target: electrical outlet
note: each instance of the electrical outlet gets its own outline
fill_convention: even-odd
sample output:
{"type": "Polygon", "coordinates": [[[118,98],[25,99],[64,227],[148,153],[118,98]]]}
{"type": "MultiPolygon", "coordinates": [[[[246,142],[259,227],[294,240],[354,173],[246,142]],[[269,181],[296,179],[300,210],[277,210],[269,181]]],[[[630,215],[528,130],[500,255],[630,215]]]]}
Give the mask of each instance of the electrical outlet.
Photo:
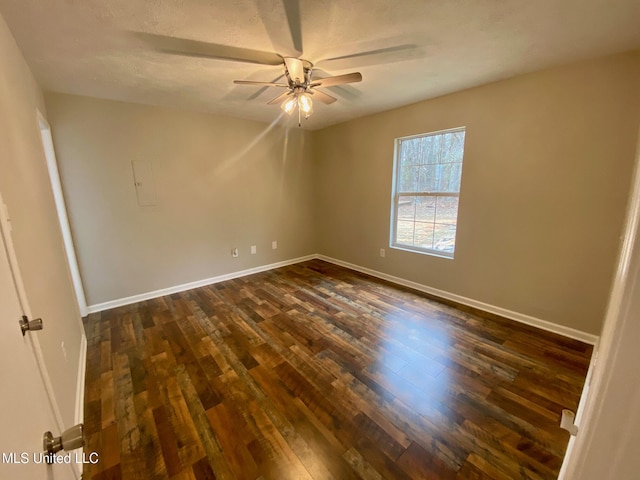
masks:
{"type": "Polygon", "coordinates": [[[386,256],[386,252],[385,248],[380,248],[380,252],[378,253],[381,255],[379,256],[384,258],[386,256]]]}
{"type": "Polygon", "coordinates": [[[257,249],[255,245],[252,245],[251,248],[251,254],[255,254],[257,253],[257,249]]]}
{"type": "Polygon", "coordinates": [[[277,241],[272,241],[272,249],[274,249],[274,250],[278,248],[277,241]]]}
{"type": "Polygon", "coordinates": [[[62,341],[61,344],[61,348],[65,362],[67,359],[67,352],[64,341],[62,341]]]}
{"type": "Polygon", "coordinates": [[[239,254],[238,248],[233,248],[231,251],[232,257],[236,258],[237,256],[238,258],[239,254]]]}

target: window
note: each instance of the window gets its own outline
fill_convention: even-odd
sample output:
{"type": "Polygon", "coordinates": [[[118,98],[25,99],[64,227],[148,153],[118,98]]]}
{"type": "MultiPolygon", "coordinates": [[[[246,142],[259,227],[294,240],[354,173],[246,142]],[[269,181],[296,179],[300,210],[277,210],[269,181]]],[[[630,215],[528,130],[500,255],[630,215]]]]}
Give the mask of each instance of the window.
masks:
{"type": "Polygon", "coordinates": [[[453,258],[455,246],[457,219],[465,134],[465,127],[450,130],[409,137],[395,139],[395,149],[391,235],[391,246],[403,249],[453,258]]]}

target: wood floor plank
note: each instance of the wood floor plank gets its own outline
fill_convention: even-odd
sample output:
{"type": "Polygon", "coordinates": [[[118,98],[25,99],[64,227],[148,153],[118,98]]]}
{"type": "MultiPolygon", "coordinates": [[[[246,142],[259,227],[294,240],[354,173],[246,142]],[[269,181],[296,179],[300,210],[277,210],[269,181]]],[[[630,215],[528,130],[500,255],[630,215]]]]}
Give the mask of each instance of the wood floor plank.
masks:
{"type": "Polygon", "coordinates": [[[137,449],[140,440],[140,436],[137,417],[133,400],[133,386],[129,364],[129,360],[126,354],[119,353],[114,356],[114,368],[113,375],[115,406],[115,414],[118,425],[118,429],[121,447],[121,452],[128,454],[137,449]]]}
{"type": "Polygon", "coordinates": [[[399,479],[556,479],[568,441],[568,434],[558,427],[562,408],[576,409],[593,349],[590,345],[405,288],[319,260],[314,260],[89,315],[84,321],[88,343],[85,395],[85,453],[98,452],[99,464],[85,465],[84,478],[95,480],[118,479],[171,479],[175,480],[242,479],[390,480],[399,479]]]}
{"type": "Polygon", "coordinates": [[[249,442],[245,443],[243,435],[238,432],[246,428],[244,419],[240,416],[230,414],[231,410],[226,407],[225,403],[221,403],[205,411],[207,417],[214,431],[219,432],[217,436],[220,442],[221,450],[227,453],[225,456],[229,464],[229,467],[234,474],[236,478],[244,476],[251,478],[257,478],[259,475],[259,470],[255,462],[247,448],[249,442]]]}
{"type": "Polygon", "coordinates": [[[180,472],[183,468],[178,452],[178,448],[168,414],[167,409],[163,404],[152,410],[161,449],[168,475],[172,477],[180,472]]]}
{"type": "MultiPolygon", "coordinates": [[[[190,427],[191,435],[198,438],[196,451],[207,457],[209,463],[217,478],[223,480],[235,478],[229,466],[229,462],[223,453],[218,437],[224,433],[222,432],[216,433],[209,428],[208,418],[203,406],[200,402],[196,391],[185,369],[180,366],[176,370],[177,382],[184,395],[186,406],[191,416],[190,421],[192,428],[190,427]]],[[[183,464],[196,463],[187,459],[183,459],[183,464]]],[[[195,469],[193,473],[197,473],[195,469]]]]}
{"type": "Polygon", "coordinates": [[[168,476],[167,467],[161,449],[161,445],[152,410],[149,409],[147,397],[147,392],[143,392],[136,395],[134,399],[134,403],[138,420],[138,424],[140,433],[140,444],[139,449],[144,459],[144,465],[147,478],[165,478],[168,476]]]}
{"type": "Polygon", "coordinates": [[[416,443],[412,443],[401,456],[398,463],[412,478],[417,479],[446,480],[456,478],[456,472],[450,468],[436,456],[416,443]]]}

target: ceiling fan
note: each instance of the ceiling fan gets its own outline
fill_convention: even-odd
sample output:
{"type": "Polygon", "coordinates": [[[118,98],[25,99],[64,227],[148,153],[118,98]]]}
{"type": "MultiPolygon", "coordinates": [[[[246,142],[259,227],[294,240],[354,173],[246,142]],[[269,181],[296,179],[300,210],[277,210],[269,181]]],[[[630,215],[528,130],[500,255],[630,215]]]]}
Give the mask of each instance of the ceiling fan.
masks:
{"type": "MultiPolygon", "coordinates": [[[[282,0],[289,33],[289,39],[297,56],[284,56],[276,53],[148,33],[136,32],[136,35],[148,42],[157,50],[169,54],[284,67],[284,73],[270,82],[235,80],[234,84],[260,86],[260,90],[249,98],[255,98],[268,88],[273,87],[284,88],[284,92],[268,102],[268,104],[280,103],[284,111],[290,114],[297,110],[300,127],[302,117],[307,118],[312,113],[313,99],[328,104],[336,102],[336,98],[320,89],[333,87],[362,81],[362,74],[357,72],[334,76],[313,77],[314,66],[311,62],[300,57],[302,50],[302,29],[299,0],[282,0]]],[[[333,63],[344,66],[344,62],[351,64],[364,60],[364,64],[396,62],[408,59],[417,53],[416,45],[404,44],[373,50],[353,53],[331,58],[322,59],[323,67],[333,63]],[[376,57],[377,62],[371,62],[372,57],[376,57]]],[[[272,39],[273,44],[282,46],[282,29],[280,23],[272,25],[265,20],[265,27],[272,39]]],[[[263,11],[263,19],[273,18],[268,11],[263,11]]],[[[290,46],[283,46],[283,50],[292,50],[290,46]]]]}
{"type": "Polygon", "coordinates": [[[358,72],[335,76],[312,79],[313,64],[307,60],[291,57],[282,57],[287,83],[234,80],[235,84],[285,88],[285,91],[268,102],[268,104],[276,104],[281,102],[281,107],[286,113],[291,114],[297,109],[299,126],[301,126],[301,119],[303,115],[306,119],[312,114],[314,98],[326,104],[334,103],[338,99],[316,88],[321,87],[327,87],[358,82],[362,81],[362,75],[358,72]]]}

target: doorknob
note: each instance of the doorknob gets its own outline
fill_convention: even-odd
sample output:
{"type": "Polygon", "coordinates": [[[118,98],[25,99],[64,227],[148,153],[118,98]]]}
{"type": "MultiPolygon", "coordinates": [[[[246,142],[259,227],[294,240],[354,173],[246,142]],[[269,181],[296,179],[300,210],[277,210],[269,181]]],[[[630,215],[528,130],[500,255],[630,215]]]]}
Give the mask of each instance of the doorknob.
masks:
{"type": "Polygon", "coordinates": [[[84,443],[84,437],[83,424],[78,424],[66,430],[58,437],[53,437],[53,434],[49,431],[45,432],[43,439],[43,448],[47,454],[54,454],[62,450],[68,451],[83,447],[84,443]]]}
{"type": "Polygon", "coordinates": [[[23,315],[19,323],[23,337],[28,331],[43,330],[43,323],[41,317],[30,321],[27,316],[23,315]]]}

